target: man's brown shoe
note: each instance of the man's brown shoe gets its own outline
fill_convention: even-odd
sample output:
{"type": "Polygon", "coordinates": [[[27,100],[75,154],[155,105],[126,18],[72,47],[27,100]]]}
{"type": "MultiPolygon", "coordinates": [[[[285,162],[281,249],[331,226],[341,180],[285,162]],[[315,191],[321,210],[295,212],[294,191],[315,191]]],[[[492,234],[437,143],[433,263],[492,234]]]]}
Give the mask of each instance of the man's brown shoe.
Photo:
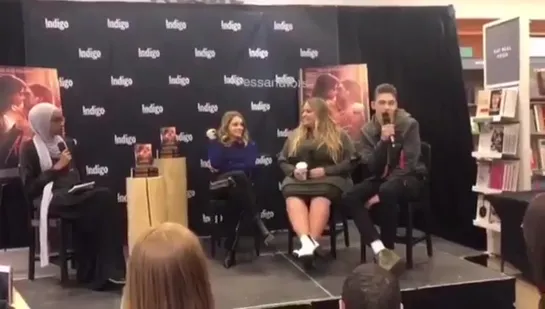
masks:
{"type": "Polygon", "coordinates": [[[387,270],[393,274],[397,276],[401,275],[405,269],[405,261],[400,258],[395,252],[389,249],[384,249],[377,254],[377,262],[380,267],[387,270]]]}

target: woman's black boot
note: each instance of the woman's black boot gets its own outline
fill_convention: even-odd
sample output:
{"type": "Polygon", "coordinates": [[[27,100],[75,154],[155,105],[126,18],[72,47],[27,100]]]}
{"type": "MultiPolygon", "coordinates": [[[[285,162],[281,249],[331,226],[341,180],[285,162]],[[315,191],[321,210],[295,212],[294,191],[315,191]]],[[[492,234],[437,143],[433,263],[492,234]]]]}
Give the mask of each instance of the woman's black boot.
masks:
{"type": "Polygon", "coordinates": [[[228,245],[226,255],[224,259],[224,263],[223,264],[225,268],[229,268],[236,264],[236,252],[238,245],[240,237],[240,231],[241,221],[240,219],[237,223],[234,233],[234,237],[232,238],[232,242],[228,245]]]}
{"type": "Polygon", "coordinates": [[[274,237],[270,232],[264,223],[259,214],[258,214],[254,216],[254,221],[256,225],[264,240],[265,245],[267,245],[271,244],[274,239],[274,237]]]}

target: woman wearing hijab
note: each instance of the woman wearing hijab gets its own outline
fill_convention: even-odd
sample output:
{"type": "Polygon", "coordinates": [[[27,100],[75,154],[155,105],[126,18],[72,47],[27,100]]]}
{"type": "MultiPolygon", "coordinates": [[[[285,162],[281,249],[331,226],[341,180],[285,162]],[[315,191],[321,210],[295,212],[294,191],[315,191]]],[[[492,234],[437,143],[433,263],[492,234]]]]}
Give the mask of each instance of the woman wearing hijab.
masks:
{"type": "Polygon", "coordinates": [[[90,187],[86,189],[69,192],[74,185],[82,183],[73,156],[75,148],[74,140],[62,138],[64,119],[60,109],[49,103],[41,103],[34,106],[29,113],[29,122],[34,135],[32,139],[23,144],[20,158],[21,174],[25,191],[33,203],[34,207],[38,207],[40,215],[40,258],[42,267],[49,264],[47,229],[48,214],[52,214],[72,222],[73,230],[73,242],[76,255],[77,278],[79,282],[88,285],[95,290],[104,290],[124,284],[125,266],[122,231],[119,227],[121,223],[114,197],[107,189],[90,187]]]}

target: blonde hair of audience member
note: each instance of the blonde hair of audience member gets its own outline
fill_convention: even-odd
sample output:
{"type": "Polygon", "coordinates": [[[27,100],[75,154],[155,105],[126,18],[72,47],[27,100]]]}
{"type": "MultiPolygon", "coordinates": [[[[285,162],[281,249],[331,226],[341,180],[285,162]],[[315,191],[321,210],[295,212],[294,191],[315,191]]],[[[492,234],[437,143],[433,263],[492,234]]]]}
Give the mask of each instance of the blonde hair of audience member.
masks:
{"type": "Polygon", "coordinates": [[[298,127],[293,131],[293,135],[290,141],[289,148],[289,156],[296,156],[299,147],[303,141],[309,137],[317,141],[318,148],[324,146],[326,147],[329,155],[336,164],[339,161],[342,147],[341,134],[340,130],[332,118],[326,101],[320,98],[311,98],[302,105],[302,113],[309,115],[306,119],[313,118],[315,123],[306,123],[303,116],[302,119],[298,127]]]}
{"type": "Polygon", "coordinates": [[[159,226],[149,230],[139,237],[132,251],[129,261],[127,283],[125,288],[122,309],[214,309],[206,258],[198,238],[187,228],[175,223],[164,223],[159,226]]]}
{"type": "Polygon", "coordinates": [[[221,118],[220,126],[217,131],[217,136],[219,137],[219,141],[226,146],[230,146],[234,141],[233,136],[230,134],[231,130],[230,128],[233,124],[241,122],[244,127],[244,131],[241,139],[245,146],[247,146],[250,138],[248,131],[246,127],[246,122],[244,118],[240,112],[236,111],[227,111],[221,118]]]}

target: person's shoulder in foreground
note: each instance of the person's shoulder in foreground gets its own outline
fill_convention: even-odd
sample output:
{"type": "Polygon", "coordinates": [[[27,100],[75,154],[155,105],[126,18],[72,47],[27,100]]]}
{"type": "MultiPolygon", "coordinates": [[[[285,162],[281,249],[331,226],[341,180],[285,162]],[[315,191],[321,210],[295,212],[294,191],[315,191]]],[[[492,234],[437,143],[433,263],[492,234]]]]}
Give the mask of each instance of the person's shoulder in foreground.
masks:
{"type": "Polygon", "coordinates": [[[353,270],[344,281],[341,299],[341,309],[397,309],[401,308],[401,293],[399,283],[397,279],[394,275],[375,264],[362,264],[353,270]]]}

